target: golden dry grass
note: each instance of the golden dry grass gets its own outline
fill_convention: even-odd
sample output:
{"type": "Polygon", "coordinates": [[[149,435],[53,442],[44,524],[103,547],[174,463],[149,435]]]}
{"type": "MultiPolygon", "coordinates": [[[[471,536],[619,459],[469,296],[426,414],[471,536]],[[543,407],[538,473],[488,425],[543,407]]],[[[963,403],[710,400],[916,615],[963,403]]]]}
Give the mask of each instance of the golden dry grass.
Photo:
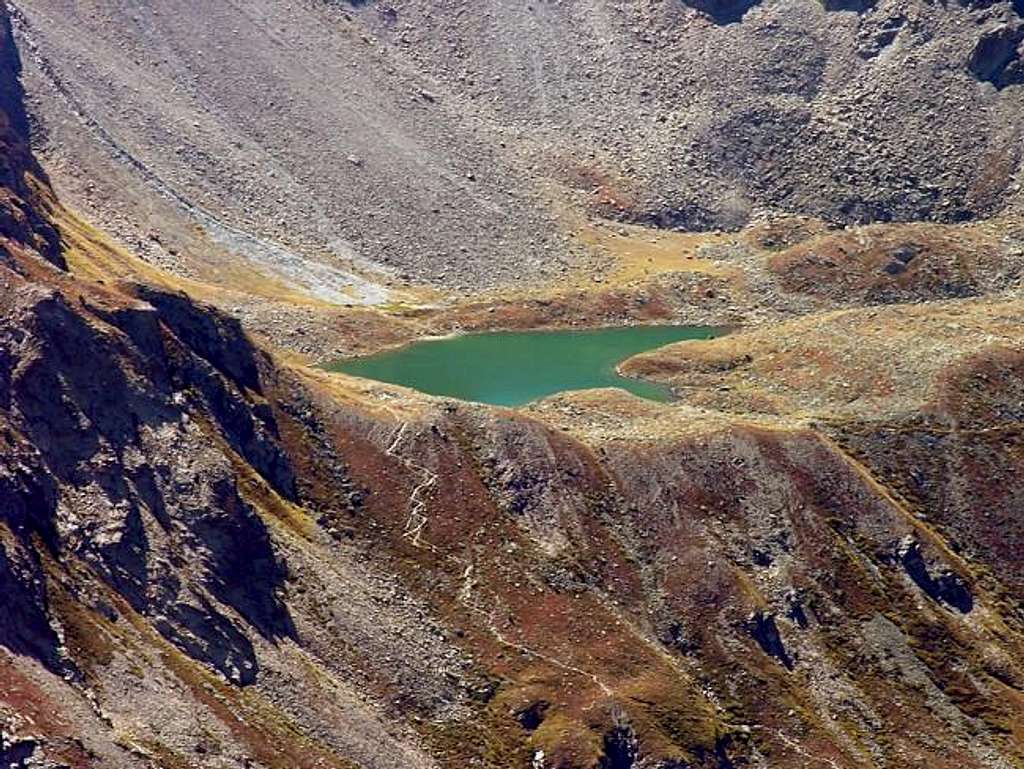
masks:
{"type": "Polygon", "coordinates": [[[675,272],[696,272],[730,279],[739,275],[736,269],[698,256],[701,246],[724,243],[734,237],[727,233],[687,233],[659,230],[604,221],[582,226],[577,237],[580,242],[605,254],[613,260],[608,279],[612,286],[622,286],[645,282],[659,275],[675,272]]]}

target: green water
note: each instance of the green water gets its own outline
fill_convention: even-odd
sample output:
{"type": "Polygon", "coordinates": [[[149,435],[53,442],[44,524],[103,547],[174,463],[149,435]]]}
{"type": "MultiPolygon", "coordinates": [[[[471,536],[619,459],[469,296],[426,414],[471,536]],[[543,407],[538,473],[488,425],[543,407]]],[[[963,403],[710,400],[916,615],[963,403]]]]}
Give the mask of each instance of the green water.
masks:
{"type": "Polygon", "coordinates": [[[605,387],[619,387],[649,399],[663,401],[670,400],[671,393],[661,385],[618,376],[615,366],[632,355],[681,340],[707,339],[718,335],[718,330],[707,327],[679,326],[637,326],[570,331],[496,332],[464,335],[415,343],[402,348],[363,358],[345,360],[329,365],[328,370],[406,386],[430,394],[507,406],[517,406],[561,391],[605,387]]]}

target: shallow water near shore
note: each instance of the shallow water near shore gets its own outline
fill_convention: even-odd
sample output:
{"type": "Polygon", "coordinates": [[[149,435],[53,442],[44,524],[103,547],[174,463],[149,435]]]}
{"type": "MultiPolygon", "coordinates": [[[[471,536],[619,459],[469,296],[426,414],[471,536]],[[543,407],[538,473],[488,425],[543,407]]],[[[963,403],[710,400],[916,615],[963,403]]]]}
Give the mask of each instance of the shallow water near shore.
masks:
{"type": "Polygon", "coordinates": [[[617,386],[645,398],[658,401],[672,400],[670,390],[658,384],[619,376],[616,365],[633,355],[677,341],[708,339],[721,335],[722,330],[703,326],[634,326],[578,330],[495,332],[477,333],[422,341],[367,357],[338,361],[326,366],[328,370],[409,387],[425,393],[504,406],[518,406],[563,391],[617,386]]]}

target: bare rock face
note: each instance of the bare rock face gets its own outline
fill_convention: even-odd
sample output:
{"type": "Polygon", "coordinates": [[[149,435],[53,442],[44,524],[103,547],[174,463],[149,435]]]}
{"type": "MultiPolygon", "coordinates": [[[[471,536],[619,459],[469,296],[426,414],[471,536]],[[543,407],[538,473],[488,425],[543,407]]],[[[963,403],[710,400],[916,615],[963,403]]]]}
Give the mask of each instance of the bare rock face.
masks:
{"type": "Polygon", "coordinates": [[[758,4],[761,0],[689,0],[688,5],[706,14],[718,24],[725,24],[738,22],[748,10],[758,4]]]}
{"type": "Polygon", "coordinates": [[[21,71],[20,60],[13,36],[9,17],[4,13],[0,19],[0,159],[0,184],[4,196],[0,210],[0,235],[29,244],[57,266],[63,266],[58,234],[44,214],[41,197],[32,186],[33,180],[44,187],[47,183],[45,175],[30,151],[28,119],[25,112],[22,86],[19,78],[21,71]]]}
{"type": "Polygon", "coordinates": [[[875,6],[874,0],[823,0],[823,7],[828,11],[850,11],[858,13],[863,13],[875,6]]]}
{"type": "MultiPolygon", "coordinates": [[[[153,617],[160,632],[197,658],[206,659],[232,679],[245,684],[255,679],[252,645],[217,605],[228,607],[268,639],[292,634],[289,616],[275,596],[285,574],[263,524],[238,494],[229,466],[196,432],[188,415],[201,409],[206,417],[223,426],[225,441],[268,472],[268,481],[293,494],[289,469],[273,439],[273,425],[244,404],[246,385],[258,387],[255,369],[238,369],[251,379],[229,383],[214,366],[244,353],[244,337],[191,337],[201,354],[161,330],[158,310],[125,308],[105,316],[128,327],[145,346],[137,349],[129,336],[99,329],[54,293],[15,303],[5,321],[22,333],[21,342],[8,338],[2,352],[14,372],[0,399],[8,404],[11,425],[37,448],[40,472],[21,496],[24,501],[6,511],[6,522],[26,546],[33,530],[42,535],[53,556],[73,553],[92,565],[136,611],[153,617]],[[152,334],[141,334],[148,318],[152,334]],[[187,455],[194,470],[180,462],[187,455]]],[[[171,297],[169,303],[188,319],[197,311],[171,297]]],[[[207,320],[215,328],[216,315],[207,320]]]]}
{"type": "Polygon", "coordinates": [[[45,584],[40,556],[33,546],[38,543],[53,557],[58,545],[55,517],[58,494],[56,479],[47,471],[38,452],[16,431],[5,417],[11,406],[9,383],[14,360],[0,351],[0,408],[5,411],[0,420],[0,498],[4,502],[0,520],[0,609],[7,619],[0,627],[0,644],[17,653],[33,656],[57,672],[66,668],[56,630],[50,623],[45,584]]]}
{"type": "Polygon", "coordinates": [[[971,54],[968,64],[970,71],[977,79],[991,83],[1000,89],[1013,85],[1024,84],[1024,22],[1018,21],[1011,23],[1001,24],[983,33],[971,54]]]}
{"type": "MultiPolygon", "coordinates": [[[[197,307],[185,294],[175,294],[139,287],[136,294],[157,309],[145,322],[150,331],[158,331],[160,327],[168,328],[195,356],[184,357],[181,371],[167,371],[168,378],[178,386],[197,387],[213,409],[214,415],[234,448],[267,479],[278,492],[288,499],[296,497],[294,472],[278,443],[276,425],[269,409],[260,403],[242,405],[247,395],[262,396],[261,372],[270,370],[269,360],[264,352],[255,348],[245,335],[238,320],[208,307],[197,307]]],[[[155,335],[143,332],[140,342],[144,345],[143,352],[161,352],[164,342],[155,335]]],[[[122,314],[117,321],[127,323],[131,329],[138,329],[138,323],[122,314]]]]}
{"type": "Polygon", "coordinates": [[[28,737],[11,736],[3,732],[0,736],[0,760],[3,766],[13,769],[28,769],[32,767],[44,767],[48,769],[55,766],[53,763],[36,761],[35,757],[39,746],[38,740],[28,737]]]}
{"type": "Polygon", "coordinates": [[[794,663],[786,649],[774,617],[770,614],[760,611],[754,613],[746,623],[746,629],[765,653],[775,658],[788,670],[793,670],[794,663]]]}
{"type": "Polygon", "coordinates": [[[0,645],[14,653],[28,655],[41,661],[54,671],[65,670],[66,664],[61,653],[59,639],[55,629],[50,623],[42,574],[38,557],[30,547],[17,541],[4,531],[0,552],[0,608],[4,613],[6,621],[0,633],[0,645]]]}
{"type": "Polygon", "coordinates": [[[901,543],[897,554],[908,574],[917,585],[934,600],[942,602],[965,614],[970,612],[973,607],[973,596],[968,586],[960,576],[948,570],[943,571],[937,575],[933,574],[925,561],[918,543],[912,541],[901,543]]]}

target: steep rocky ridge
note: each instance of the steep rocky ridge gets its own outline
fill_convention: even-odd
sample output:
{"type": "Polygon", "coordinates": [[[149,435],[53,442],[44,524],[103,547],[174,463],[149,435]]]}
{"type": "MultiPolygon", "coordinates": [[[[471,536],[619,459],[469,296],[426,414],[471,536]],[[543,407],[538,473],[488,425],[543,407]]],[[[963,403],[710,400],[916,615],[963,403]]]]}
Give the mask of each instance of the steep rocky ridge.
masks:
{"type": "Polygon", "coordinates": [[[9,18],[4,14],[0,28],[0,111],[3,121],[0,125],[0,151],[4,160],[2,184],[5,196],[0,230],[6,237],[13,237],[30,244],[49,259],[61,264],[56,232],[44,216],[48,181],[31,152],[29,145],[28,119],[26,115],[21,80],[21,62],[13,37],[9,18]]]}

